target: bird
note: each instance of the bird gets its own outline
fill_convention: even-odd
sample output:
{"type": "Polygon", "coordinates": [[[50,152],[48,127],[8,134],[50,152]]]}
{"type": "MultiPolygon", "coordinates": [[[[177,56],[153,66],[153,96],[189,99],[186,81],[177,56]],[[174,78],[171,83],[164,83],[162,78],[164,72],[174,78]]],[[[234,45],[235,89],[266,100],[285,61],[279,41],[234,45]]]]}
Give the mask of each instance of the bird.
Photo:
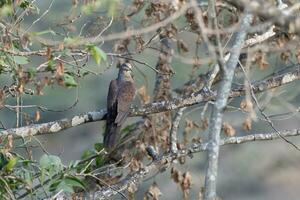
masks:
{"type": "Polygon", "coordinates": [[[103,140],[103,144],[106,149],[111,149],[115,147],[120,136],[120,132],[122,124],[123,124],[128,116],[130,106],[135,96],[136,91],[133,78],[131,74],[132,72],[132,66],[129,62],[125,62],[120,66],[118,76],[116,79],[111,81],[109,87],[107,98],[107,110],[106,127],[103,140]]]}

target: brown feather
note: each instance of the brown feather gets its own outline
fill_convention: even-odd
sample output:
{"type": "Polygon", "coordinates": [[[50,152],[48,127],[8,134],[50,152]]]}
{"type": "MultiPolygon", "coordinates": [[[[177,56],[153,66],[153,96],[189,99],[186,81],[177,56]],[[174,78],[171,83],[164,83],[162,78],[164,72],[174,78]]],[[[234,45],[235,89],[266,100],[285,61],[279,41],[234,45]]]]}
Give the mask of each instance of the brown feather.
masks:
{"type": "Polygon", "coordinates": [[[130,81],[125,81],[120,84],[117,100],[117,113],[118,113],[116,118],[115,121],[119,126],[123,124],[125,121],[129,113],[129,108],[134,98],[135,94],[135,90],[134,83],[130,81]]]}
{"type": "Polygon", "coordinates": [[[104,147],[108,148],[112,148],[116,142],[116,136],[118,133],[117,124],[114,122],[117,115],[117,101],[118,87],[117,80],[112,80],[110,83],[107,99],[107,114],[106,127],[103,141],[104,147]]]}

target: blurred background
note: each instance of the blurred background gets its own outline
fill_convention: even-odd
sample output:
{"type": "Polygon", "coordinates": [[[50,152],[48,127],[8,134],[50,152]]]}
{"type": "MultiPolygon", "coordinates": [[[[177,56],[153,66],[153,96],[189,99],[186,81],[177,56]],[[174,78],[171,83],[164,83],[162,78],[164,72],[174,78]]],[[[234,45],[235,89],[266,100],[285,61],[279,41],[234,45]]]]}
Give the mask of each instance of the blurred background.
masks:
{"type": "MultiPolygon", "coordinates": [[[[230,145],[221,147],[218,177],[218,195],[225,200],[278,200],[282,199],[297,200],[300,195],[300,152],[280,139],[274,141],[254,142],[238,145],[230,145]]],[[[69,117],[86,112],[106,108],[106,98],[109,82],[117,77],[117,70],[115,65],[111,66],[104,62],[98,65],[92,61],[87,64],[89,69],[96,73],[77,80],[78,88],[67,88],[59,86],[47,86],[41,96],[23,95],[23,105],[38,105],[57,110],[64,109],[74,104],[77,96],[79,101],[75,107],[65,112],[41,112],[41,119],[36,123],[41,123],[69,117]]],[[[66,165],[71,160],[79,159],[84,151],[93,147],[95,142],[101,142],[105,123],[101,121],[86,124],[51,135],[38,136],[38,138],[50,154],[59,155],[66,165]]],[[[299,106],[299,81],[256,96],[266,105],[265,112],[269,114],[276,114],[294,110],[299,106]]],[[[63,1],[55,0],[49,12],[37,23],[29,31],[38,32],[47,30],[64,31],[56,25],[64,21],[70,12],[72,1],[63,1]]],[[[187,162],[183,165],[175,164],[176,168],[183,172],[188,171],[192,174],[192,188],[190,192],[190,199],[197,199],[200,188],[204,186],[204,181],[206,154],[202,152],[194,155],[193,159],[187,158],[187,162]]],[[[163,194],[160,199],[182,199],[182,193],[179,187],[170,178],[170,169],[162,173],[148,179],[141,185],[136,197],[140,200],[151,184],[155,181],[163,194]]],[[[266,122],[259,120],[254,122],[251,130],[247,132],[242,129],[242,124],[248,115],[232,109],[225,115],[224,120],[232,125],[236,131],[236,135],[240,136],[255,133],[263,133],[273,131],[266,122]]],[[[172,62],[172,67],[176,73],[172,79],[172,88],[179,87],[188,80],[193,70],[192,66],[181,62],[181,58],[175,56],[172,62]]],[[[88,22],[81,35],[93,35],[98,32],[97,27],[102,27],[109,22],[109,18],[101,18],[99,10],[99,15],[93,14],[81,18],[77,26],[72,27],[78,32],[83,23],[88,22]]],[[[150,94],[154,87],[155,73],[147,67],[136,63],[138,69],[134,69],[134,77],[137,88],[145,86],[150,94]]],[[[287,64],[273,56],[268,56],[269,68],[262,70],[258,66],[254,66],[250,74],[252,80],[259,80],[287,64]]],[[[275,119],[274,123],[278,130],[300,128],[299,115],[295,114],[275,119]]],[[[200,123],[200,115],[202,111],[203,105],[197,105],[186,110],[178,133],[181,138],[186,118],[200,123]]],[[[7,109],[0,109],[0,119],[7,129],[16,126],[15,113],[7,109]]],[[[133,57],[155,67],[158,57],[158,52],[146,50],[140,55],[136,55],[133,57]]],[[[196,37],[189,33],[184,32],[179,35],[188,45],[190,49],[194,49],[196,37]]],[[[116,20],[104,34],[121,31],[122,23],[116,20]]],[[[38,7],[41,13],[48,9],[50,1],[38,0],[38,7]]],[[[39,15],[26,16],[23,24],[24,28],[30,25],[39,15]]],[[[113,42],[103,44],[100,48],[107,52],[113,52],[113,42]]],[[[1,74],[0,86],[9,85],[10,77],[1,74]]],[[[238,109],[243,98],[238,98],[231,101],[230,105],[238,109]]],[[[41,58],[35,56],[30,62],[30,66],[33,67],[42,62],[41,58]]],[[[33,149],[34,158],[38,160],[43,153],[41,149],[33,149]]],[[[208,64],[193,72],[198,74],[207,72],[208,64]]],[[[193,131],[191,136],[205,136],[207,132],[193,131]]],[[[34,115],[36,109],[29,108],[22,111],[34,115]]],[[[6,104],[15,105],[15,99],[6,99],[6,104]]],[[[300,138],[288,138],[299,146],[300,138]]],[[[137,120],[137,118],[131,118],[125,123],[129,124],[137,120]]],[[[56,39],[60,36],[46,35],[51,39],[56,39]]],[[[237,76],[235,84],[242,83],[237,76]]],[[[139,98],[137,97],[134,104],[139,105],[139,98]]],[[[126,5],[131,1],[121,1],[126,5]]],[[[133,26],[139,26],[133,21],[133,26]]],[[[181,24],[180,19],[176,23],[181,24]]],[[[205,49],[203,49],[203,53],[205,57],[205,49]]],[[[115,197],[116,200],[122,197],[115,197]]]]}

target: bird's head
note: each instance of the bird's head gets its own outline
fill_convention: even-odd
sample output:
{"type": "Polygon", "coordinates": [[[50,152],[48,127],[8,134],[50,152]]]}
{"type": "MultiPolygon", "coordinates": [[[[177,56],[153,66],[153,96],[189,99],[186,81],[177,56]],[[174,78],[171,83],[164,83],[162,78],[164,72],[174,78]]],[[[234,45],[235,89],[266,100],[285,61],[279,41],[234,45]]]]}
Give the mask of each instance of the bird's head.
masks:
{"type": "Polygon", "coordinates": [[[128,72],[132,72],[132,68],[133,68],[131,64],[127,62],[126,62],[122,64],[120,68],[122,71],[128,72]]]}
{"type": "Polygon", "coordinates": [[[124,63],[120,66],[119,75],[118,75],[121,81],[122,80],[131,80],[132,78],[132,65],[130,63],[126,62],[124,63]]]}

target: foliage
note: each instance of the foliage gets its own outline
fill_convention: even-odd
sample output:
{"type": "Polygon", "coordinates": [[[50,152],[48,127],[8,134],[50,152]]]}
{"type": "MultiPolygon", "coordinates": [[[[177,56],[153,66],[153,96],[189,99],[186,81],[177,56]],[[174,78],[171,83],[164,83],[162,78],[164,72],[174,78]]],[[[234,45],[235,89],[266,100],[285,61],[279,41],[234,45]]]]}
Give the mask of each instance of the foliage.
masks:
{"type": "MultiPolygon", "coordinates": [[[[299,16],[294,13],[298,6],[282,12],[280,5],[265,1],[261,7],[268,11],[269,7],[272,12],[262,13],[251,7],[257,5],[253,3],[246,9],[242,3],[234,1],[197,1],[189,0],[167,1],[76,0],[64,1],[0,0],[0,78],[0,110],[9,113],[5,118],[7,124],[0,121],[0,127],[6,135],[0,138],[0,199],[35,199],[51,198],[61,194],[71,195],[100,190],[105,188],[113,194],[123,195],[123,190],[127,189],[129,198],[134,200],[134,194],[139,191],[137,183],[148,173],[147,166],[155,166],[155,174],[163,172],[172,165],[171,177],[182,193],[183,199],[190,199],[194,178],[187,163],[187,155],[191,156],[197,145],[215,143],[208,140],[208,132],[213,129],[211,122],[220,121],[211,119],[210,106],[210,102],[215,100],[224,92],[218,90],[226,80],[229,55],[235,54],[234,43],[246,10],[256,16],[251,25],[253,29],[247,31],[247,42],[256,41],[252,44],[244,43],[236,57],[238,64],[234,74],[233,86],[228,88],[227,93],[232,88],[232,95],[245,97],[232,99],[220,113],[227,118],[220,123],[221,139],[235,138],[239,135],[249,134],[258,130],[259,120],[267,122],[266,128],[271,128],[280,136],[272,120],[279,116],[294,116],[299,110],[295,102],[298,94],[291,86],[282,91],[275,89],[288,82],[292,78],[281,74],[292,71],[294,80],[299,79],[298,69],[300,60],[299,35],[299,16]],[[74,127],[80,124],[94,121],[93,116],[84,117],[77,115],[72,120],[64,119],[58,122],[58,117],[66,117],[66,112],[75,108],[80,100],[80,96],[107,95],[101,89],[108,87],[96,84],[92,81],[107,79],[106,72],[111,66],[120,66],[124,61],[133,63],[139,105],[144,106],[140,109],[135,109],[139,119],[122,128],[117,146],[113,149],[104,149],[100,139],[94,142],[94,146],[83,151],[80,160],[67,162],[59,155],[51,155],[43,143],[52,142],[45,136],[45,141],[40,141],[35,125],[50,120],[54,121],[42,125],[42,129],[54,134],[59,130],[74,127]],[[53,109],[40,104],[40,100],[44,94],[56,94],[44,97],[50,102],[57,99],[63,92],[65,96],[56,101],[75,100],[69,108],[53,109]],[[183,113],[176,105],[189,105],[202,104],[183,113]],[[168,108],[163,112],[151,108],[160,105],[168,108]],[[259,36],[269,32],[272,34],[258,42],[259,36]],[[76,90],[76,96],[73,100],[67,92],[76,90]],[[120,192],[111,187],[114,183],[121,187],[120,192]],[[88,92],[81,93],[82,87],[91,88],[88,92]],[[170,144],[183,154],[170,150],[170,144]],[[23,137],[24,130],[30,128],[27,137],[23,137]],[[43,154],[40,158],[34,154],[41,150],[43,154]],[[286,112],[285,107],[290,108],[291,112],[286,112]],[[266,92],[258,96],[256,92],[266,92]],[[284,93],[284,100],[279,96],[284,93]],[[24,103],[24,99],[31,103],[24,103]],[[233,113],[238,113],[237,118],[233,113]],[[258,89],[254,90],[254,84],[258,89]]],[[[144,199],[160,199],[163,194],[162,185],[154,180],[144,195],[144,199]]],[[[297,146],[283,137],[279,137],[290,145],[297,146]]],[[[98,134],[103,132],[99,127],[98,134]]],[[[198,196],[204,192],[202,188],[198,196]]],[[[209,150],[209,144],[204,147],[209,150]]]]}

